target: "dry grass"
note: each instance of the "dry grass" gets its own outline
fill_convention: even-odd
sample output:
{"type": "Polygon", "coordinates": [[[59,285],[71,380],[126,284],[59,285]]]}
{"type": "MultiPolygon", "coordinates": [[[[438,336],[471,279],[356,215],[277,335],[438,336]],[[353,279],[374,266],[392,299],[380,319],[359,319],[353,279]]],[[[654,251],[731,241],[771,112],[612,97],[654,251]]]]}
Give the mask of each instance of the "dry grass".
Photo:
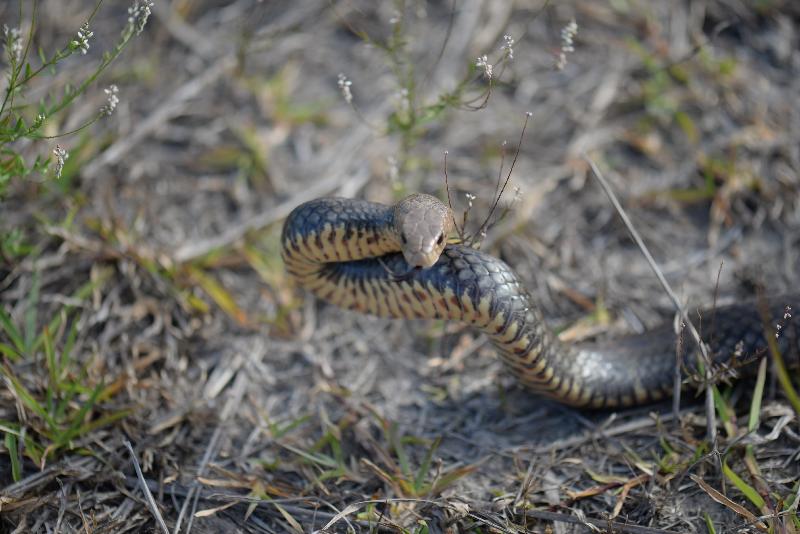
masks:
{"type": "MultiPolygon", "coordinates": [[[[157,2],[153,20],[101,83],[119,85],[121,101],[114,117],[69,140],[70,159],[60,182],[48,177],[15,182],[0,204],[0,232],[21,229],[26,248],[0,256],[0,310],[7,325],[0,335],[0,361],[0,532],[347,532],[737,532],[799,532],[800,433],[797,414],[771,374],[716,389],[717,442],[708,444],[706,410],[690,390],[676,419],[667,404],[613,413],[583,413],[526,394],[504,373],[485,340],[454,324],[392,322],[340,312],[290,287],[277,248],[281,219],[300,201],[332,193],[389,202],[411,190],[445,195],[441,160],[445,150],[455,206],[464,209],[466,192],[476,196],[471,217],[476,226],[491,204],[503,140],[516,141],[527,110],[533,113],[512,180],[520,189],[518,202],[481,244],[516,268],[557,327],[611,336],[668,321],[674,309],[581,157],[586,152],[602,169],[678,296],[694,304],[743,298],[762,286],[772,294],[797,286],[800,263],[800,11],[792,0],[761,2],[516,2],[425,2],[311,1],[157,2]],[[563,28],[574,18],[579,28],[564,69],[557,70],[563,28]],[[340,72],[350,80],[356,112],[343,101],[336,83],[340,72]],[[425,113],[412,119],[398,91],[405,87],[425,113]],[[495,65],[492,86],[474,64],[485,53],[495,65]],[[514,58],[499,64],[504,33],[514,37],[514,58]]],[[[91,2],[42,1],[38,43],[47,48],[72,35],[95,5],[91,2]]],[[[87,69],[126,12],[110,2],[92,23],[98,45],[69,69],[87,69]]],[[[101,85],[59,120],[78,125],[102,103],[101,85]]],[[[0,22],[15,21],[16,8],[0,7],[0,22]]],[[[798,354],[782,356],[796,369],[798,354]]]]}

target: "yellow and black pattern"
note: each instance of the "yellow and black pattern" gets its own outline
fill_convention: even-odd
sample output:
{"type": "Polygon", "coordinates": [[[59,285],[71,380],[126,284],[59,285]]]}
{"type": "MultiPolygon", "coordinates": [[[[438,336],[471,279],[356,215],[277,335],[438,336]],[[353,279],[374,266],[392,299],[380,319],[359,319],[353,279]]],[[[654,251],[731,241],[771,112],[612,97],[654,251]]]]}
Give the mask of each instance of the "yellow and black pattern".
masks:
{"type": "MultiPolygon", "coordinates": [[[[671,394],[675,361],[675,336],[668,325],[642,335],[625,337],[605,344],[565,345],[547,328],[541,313],[509,266],[495,257],[463,245],[447,245],[436,264],[427,269],[413,269],[405,262],[396,230],[393,207],[359,200],[324,197],[298,206],[285,221],[282,238],[283,256],[288,272],[302,286],[320,298],[343,308],[379,316],[406,319],[448,319],[466,322],[487,334],[499,351],[503,361],[527,388],[567,404],[600,408],[614,408],[657,401],[671,394]]],[[[753,355],[765,347],[761,317],[752,304],[715,309],[710,339],[716,360],[728,360],[734,352],[753,355]]],[[[783,317],[785,306],[800,307],[800,295],[786,295],[770,300],[770,313],[777,319],[783,317]]],[[[789,332],[780,339],[784,349],[789,348],[789,332]]]]}

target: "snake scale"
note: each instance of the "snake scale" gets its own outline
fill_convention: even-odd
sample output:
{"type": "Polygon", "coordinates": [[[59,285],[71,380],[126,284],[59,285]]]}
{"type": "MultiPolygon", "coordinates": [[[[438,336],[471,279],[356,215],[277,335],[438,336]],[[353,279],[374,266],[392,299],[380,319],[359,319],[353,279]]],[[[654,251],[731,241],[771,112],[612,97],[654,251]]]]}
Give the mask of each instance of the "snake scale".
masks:
{"type": "MultiPolygon", "coordinates": [[[[337,198],[322,198],[299,205],[286,219],[282,234],[282,254],[289,275],[319,298],[343,308],[379,316],[406,319],[445,319],[465,322],[484,332],[495,345],[503,361],[522,384],[537,393],[576,407],[615,408],[659,401],[672,393],[676,335],[669,324],[644,333],[598,343],[569,345],[561,342],[543,321],[543,315],[512,269],[500,259],[464,245],[446,243],[454,224],[451,210],[432,195],[415,194],[391,206],[360,200],[337,198]]],[[[716,308],[703,314],[704,341],[710,344],[712,360],[723,365],[736,355],[762,355],[766,345],[762,315],[754,302],[716,308]]],[[[778,339],[781,350],[797,352],[798,339],[787,312],[800,306],[800,294],[788,294],[764,299],[773,329],[780,322],[787,323],[778,339]]],[[[693,344],[686,340],[684,364],[690,368],[695,360],[693,344]]]]}

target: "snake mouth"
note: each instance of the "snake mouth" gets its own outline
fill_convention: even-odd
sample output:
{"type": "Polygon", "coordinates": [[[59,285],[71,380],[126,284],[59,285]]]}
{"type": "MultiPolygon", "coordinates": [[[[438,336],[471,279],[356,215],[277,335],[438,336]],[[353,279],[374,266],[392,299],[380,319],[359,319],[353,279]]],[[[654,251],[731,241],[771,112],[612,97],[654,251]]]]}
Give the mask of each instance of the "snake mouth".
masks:
{"type": "Polygon", "coordinates": [[[410,279],[417,273],[423,270],[423,267],[417,266],[411,266],[407,271],[399,273],[392,273],[391,276],[393,280],[398,281],[406,281],[410,279]]]}
{"type": "Polygon", "coordinates": [[[408,253],[404,253],[404,257],[409,266],[415,269],[419,270],[431,267],[436,264],[439,258],[439,254],[432,253],[427,255],[423,252],[408,253]]]}

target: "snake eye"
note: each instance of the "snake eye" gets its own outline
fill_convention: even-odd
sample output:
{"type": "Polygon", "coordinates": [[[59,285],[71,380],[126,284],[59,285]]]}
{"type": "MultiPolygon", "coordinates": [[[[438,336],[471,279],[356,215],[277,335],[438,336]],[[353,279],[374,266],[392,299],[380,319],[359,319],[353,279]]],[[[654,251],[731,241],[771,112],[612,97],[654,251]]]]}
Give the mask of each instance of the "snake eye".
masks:
{"type": "Polygon", "coordinates": [[[401,240],[403,245],[407,244],[407,238],[405,232],[401,233],[401,240]]]}
{"type": "Polygon", "coordinates": [[[440,233],[437,239],[437,244],[440,245],[443,243],[444,238],[443,233],[440,233]]]}

